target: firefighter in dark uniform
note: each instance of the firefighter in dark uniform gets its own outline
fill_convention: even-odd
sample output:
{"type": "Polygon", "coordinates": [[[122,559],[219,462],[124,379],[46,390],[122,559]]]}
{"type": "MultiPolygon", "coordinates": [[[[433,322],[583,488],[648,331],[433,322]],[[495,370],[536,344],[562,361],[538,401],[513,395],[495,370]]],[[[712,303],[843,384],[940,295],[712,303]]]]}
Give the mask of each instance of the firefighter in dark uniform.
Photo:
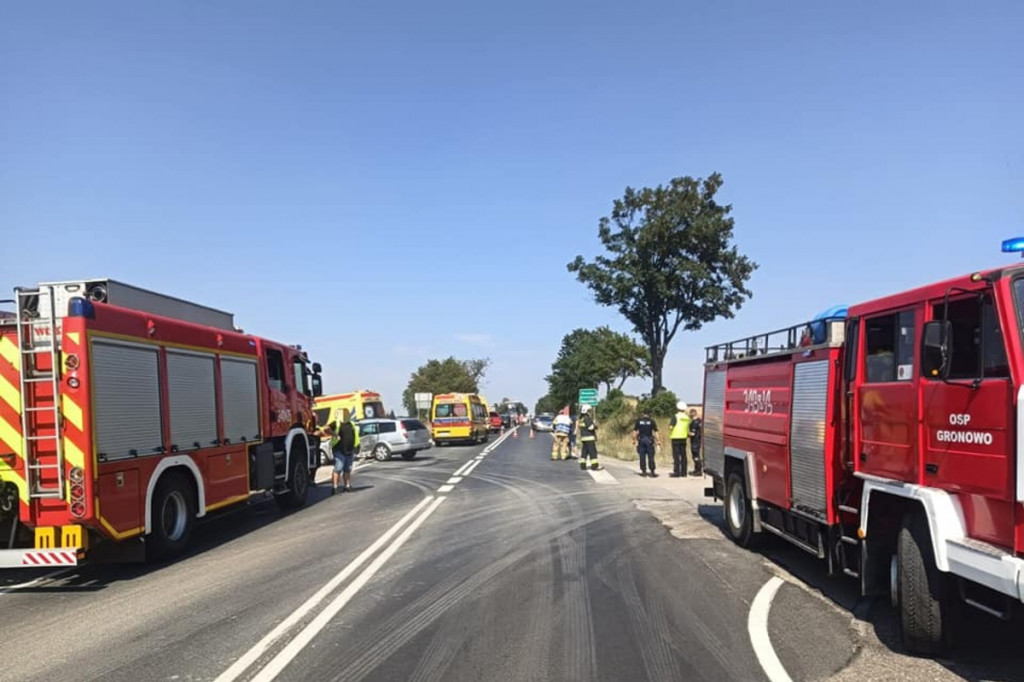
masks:
{"type": "Polygon", "coordinates": [[[577,441],[581,446],[581,451],[579,455],[581,469],[586,470],[588,466],[596,471],[600,468],[597,460],[596,433],[597,428],[590,405],[582,405],[581,414],[577,422],[577,441]]]}

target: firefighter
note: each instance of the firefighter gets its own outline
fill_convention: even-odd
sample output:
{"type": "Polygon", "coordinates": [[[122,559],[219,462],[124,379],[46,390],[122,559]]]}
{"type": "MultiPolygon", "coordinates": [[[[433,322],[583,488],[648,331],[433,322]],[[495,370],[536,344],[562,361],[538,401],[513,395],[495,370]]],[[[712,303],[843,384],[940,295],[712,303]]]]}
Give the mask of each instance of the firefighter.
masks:
{"type": "Polygon", "coordinates": [[[340,478],[344,485],[343,491],[351,492],[351,473],[355,455],[359,447],[359,433],[358,428],[350,418],[348,410],[343,408],[335,412],[335,420],[326,425],[324,430],[330,437],[330,443],[333,459],[332,486],[332,495],[338,492],[340,478]]]}
{"type": "Polygon", "coordinates": [[[657,477],[655,469],[655,447],[660,445],[657,423],[650,416],[649,410],[644,409],[641,418],[636,421],[633,433],[633,442],[639,456],[641,475],[646,477],[648,473],[647,469],[650,468],[650,477],[657,477]]]}
{"type": "Polygon", "coordinates": [[[677,404],[677,410],[670,422],[670,439],[672,444],[673,466],[673,472],[669,477],[687,477],[687,442],[689,437],[691,420],[686,402],[680,401],[677,404]]]}
{"type": "Polygon", "coordinates": [[[552,460],[559,460],[568,459],[568,454],[569,440],[572,429],[572,421],[568,414],[568,408],[564,408],[553,420],[554,442],[551,457],[552,460]]]}
{"type": "Polygon", "coordinates": [[[586,404],[581,407],[581,415],[577,422],[577,442],[581,443],[580,462],[581,470],[586,470],[588,466],[594,470],[600,469],[597,458],[596,434],[597,426],[592,414],[590,405],[586,404]]]}
{"type": "Polygon", "coordinates": [[[693,459],[694,469],[691,474],[695,476],[703,476],[702,461],[700,457],[700,450],[702,434],[702,421],[694,407],[689,410],[690,419],[689,437],[692,459],[693,459]]]}

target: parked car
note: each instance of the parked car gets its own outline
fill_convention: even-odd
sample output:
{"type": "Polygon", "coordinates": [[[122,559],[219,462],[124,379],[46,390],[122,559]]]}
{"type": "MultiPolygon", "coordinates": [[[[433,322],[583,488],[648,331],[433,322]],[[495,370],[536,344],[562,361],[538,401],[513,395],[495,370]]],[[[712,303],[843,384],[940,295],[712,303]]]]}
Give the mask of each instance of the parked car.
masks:
{"type": "Polygon", "coordinates": [[[553,431],[553,415],[544,413],[535,417],[532,423],[532,427],[534,431],[553,431]]]}
{"type": "Polygon", "coordinates": [[[358,422],[360,441],[359,457],[372,457],[379,461],[388,461],[395,455],[401,455],[404,460],[413,460],[418,452],[429,449],[433,446],[430,432],[424,423],[417,418],[408,417],[392,419],[366,419],[358,422]]]}
{"type": "Polygon", "coordinates": [[[489,427],[492,432],[497,432],[501,430],[503,426],[503,420],[500,414],[496,412],[492,411],[489,414],[489,427]]]}

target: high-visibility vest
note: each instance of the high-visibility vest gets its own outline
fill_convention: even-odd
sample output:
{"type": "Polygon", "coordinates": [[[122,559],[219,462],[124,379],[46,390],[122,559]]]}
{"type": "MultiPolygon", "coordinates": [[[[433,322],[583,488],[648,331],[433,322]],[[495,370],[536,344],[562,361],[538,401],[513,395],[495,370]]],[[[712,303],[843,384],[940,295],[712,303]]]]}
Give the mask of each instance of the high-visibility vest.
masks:
{"type": "Polygon", "coordinates": [[[676,440],[687,439],[689,435],[690,419],[688,414],[684,412],[677,412],[675,416],[676,421],[670,432],[670,438],[676,440]]]}
{"type": "MultiPolygon", "coordinates": [[[[332,434],[330,441],[330,446],[333,451],[338,445],[340,441],[340,436],[341,428],[344,422],[336,421],[329,424],[333,435],[332,434]]],[[[353,451],[357,453],[360,443],[359,428],[357,424],[353,422],[351,426],[353,430],[353,451]]]]}

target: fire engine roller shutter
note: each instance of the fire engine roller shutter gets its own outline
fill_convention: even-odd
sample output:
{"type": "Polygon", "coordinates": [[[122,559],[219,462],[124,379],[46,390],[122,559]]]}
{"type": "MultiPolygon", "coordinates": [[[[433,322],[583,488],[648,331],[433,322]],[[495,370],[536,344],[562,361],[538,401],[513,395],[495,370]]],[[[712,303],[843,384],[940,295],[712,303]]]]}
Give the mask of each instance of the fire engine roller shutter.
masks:
{"type": "Polygon", "coordinates": [[[216,422],[216,405],[214,359],[212,355],[169,350],[167,355],[168,386],[170,421],[170,441],[180,450],[189,450],[206,447],[212,446],[217,437],[216,422]]]}
{"type": "Polygon", "coordinates": [[[96,430],[97,454],[109,460],[156,454],[162,444],[161,407],[159,383],[158,349],[98,340],[92,342],[92,375],[93,411],[96,430]]]}
{"type": "Polygon", "coordinates": [[[826,518],[825,461],[824,455],[826,422],[826,410],[830,364],[827,360],[795,364],[794,372],[790,442],[793,507],[826,518]]]}
{"type": "Polygon", "coordinates": [[[707,373],[703,411],[703,439],[702,446],[704,455],[705,467],[710,470],[721,474],[724,470],[724,453],[723,428],[725,405],[726,371],[722,370],[707,373]]]}
{"type": "Polygon", "coordinates": [[[224,434],[233,444],[244,440],[259,440],[259,405],[257,389],[257,364],[251,361],[221,358],[221,370],[224,422],[224,434]]]}

